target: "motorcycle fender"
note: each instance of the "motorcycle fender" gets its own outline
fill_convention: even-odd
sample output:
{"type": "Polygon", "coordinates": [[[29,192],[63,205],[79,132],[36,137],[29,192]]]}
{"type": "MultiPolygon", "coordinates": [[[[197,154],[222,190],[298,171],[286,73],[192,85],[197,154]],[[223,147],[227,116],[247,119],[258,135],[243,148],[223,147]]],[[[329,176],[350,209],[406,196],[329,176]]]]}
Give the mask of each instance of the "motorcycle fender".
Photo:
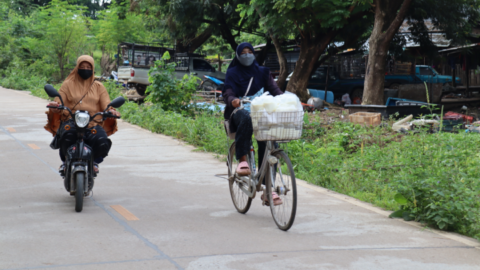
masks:
{"type": "Polygon", "coordinates": [[[70,181],[70,191],[73,192],[76,190],[74,181],[75,177],[74,177],[77,172],[84,172],[86,177],[84,181],[86,181],[88,174],[88,167],[83,165],[78,165],[78,164],[72,166],[70,181]]]}
{"type": "Polygon", "coordinates": [[[87,173],[87,168],[86,166],[78,165],[74,167],[72,171],[72,175],[73,175],[78,172],[85,172],[87,175],[88,171],[87,173]]]}

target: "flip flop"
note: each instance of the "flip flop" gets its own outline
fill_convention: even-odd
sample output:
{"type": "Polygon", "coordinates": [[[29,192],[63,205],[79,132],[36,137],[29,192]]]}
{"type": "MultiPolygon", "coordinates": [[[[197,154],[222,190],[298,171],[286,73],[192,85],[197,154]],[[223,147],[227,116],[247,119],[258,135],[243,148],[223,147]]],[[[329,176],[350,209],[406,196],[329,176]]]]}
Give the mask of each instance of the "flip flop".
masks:
{"type": "Polygon", "coordinates": [[[236,172],[239,176],[247,176],[251,174],[251,172],[248,163],[245,161],[241,162],[240,162],[237,167],[236,172]]]}
{"type": "MultiPolygon", "coordinates": [[[[281,199],[276,192],[272,192],[272,197],[274,205],[275,206],[283,204],[282,200],[281,199]]],[[[265,202],[265,205],[269,206],[269,202],[267,198],[264,198],[264,194],[261,195],[261,200],[265,202]]]]}

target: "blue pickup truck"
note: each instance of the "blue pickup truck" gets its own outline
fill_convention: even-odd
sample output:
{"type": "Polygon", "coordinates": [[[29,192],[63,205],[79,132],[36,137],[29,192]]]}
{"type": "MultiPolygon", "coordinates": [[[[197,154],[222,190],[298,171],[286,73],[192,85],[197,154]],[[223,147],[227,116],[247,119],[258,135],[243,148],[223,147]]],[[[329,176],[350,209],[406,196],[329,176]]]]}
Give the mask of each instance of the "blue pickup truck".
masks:
{"type": "MultiPolygon", "coordinates": [[[[440,75],[435,69],[430,66],[424,65],[417,65],[415,71],[415,76],[407,75],[386,75],[385,78],[386,82],[385,87],[388,88],[394,88],[392,89],[398,88],[399,84],[418,83],[426,82],[429,83],[439,83],[443,84],[452,82],[452,76],[440,75]]],[[[455,77],[455,85],[461,85],[461,81],[459,77],[455,77]]]]}
{"type": "MultiPolygon", "coordinates": [[[[423,65],[417,65],[415,75],[385,75],[385,88],[398,89],[401,84],[424,83],[422,82],[433,83],[452,83],[452,76],[439,75],[432,67],[423,65]]],[[[328,72],[329,76],[328,91],[332,91],[336,98],[340,97],[345,94],[348,93],[352,99],[356,97],[363,98],[364,78],[352,79],[346,79],[340,78],[334,68],[330,66],[328,72]]],[[[320,66],[311,76],[307,88],[312,89],[325,90],[327,69],[327,66],[320,66]]],[[[459,77],[456,77],[456,85],[461,85],[461,81],[459,77]]],[[[287,83],[292,75],[291,73],[287,79],[287,83]]]]}

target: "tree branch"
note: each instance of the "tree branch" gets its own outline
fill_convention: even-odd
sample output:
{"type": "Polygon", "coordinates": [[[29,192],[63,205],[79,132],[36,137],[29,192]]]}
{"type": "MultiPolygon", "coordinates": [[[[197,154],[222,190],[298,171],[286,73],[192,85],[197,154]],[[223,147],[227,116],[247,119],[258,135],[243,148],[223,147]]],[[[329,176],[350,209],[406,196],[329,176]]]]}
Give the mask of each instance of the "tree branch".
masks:
{"type": "Polygon", "coordinates": [[[302,29],[301,31],[301,29],[298,25],[296,21],[294,21],[294,23],[299,31],[302,37],[305,39],[305,37],[303,31],[302,29]]]}
{"type": "Polygon", "coordinates": [[[404,0],[399,12],[398,11],[397,15],[389,27],[384,34],[384,41],[386,41],[390,42],[393,37],[405,19],[406,13],[412,1],[413,0],[404,0]]]}

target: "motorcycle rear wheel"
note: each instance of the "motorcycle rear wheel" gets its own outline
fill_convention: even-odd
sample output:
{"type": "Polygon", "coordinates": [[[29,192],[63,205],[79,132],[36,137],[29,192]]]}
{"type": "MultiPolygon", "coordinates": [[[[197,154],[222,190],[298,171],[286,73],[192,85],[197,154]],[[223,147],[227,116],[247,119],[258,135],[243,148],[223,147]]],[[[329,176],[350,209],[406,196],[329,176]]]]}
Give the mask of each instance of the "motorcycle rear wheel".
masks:
{"type": "Polygon", "coordinates": [[[84,182],[85,177],[85,173],[83,172],[77,172],[75,175],[76,179],[75,180],[76,185],[75,200],[75,211],[77,212],[81,212],[83,208],[84,189],[84,185],[85,181],[84,182]]]}

